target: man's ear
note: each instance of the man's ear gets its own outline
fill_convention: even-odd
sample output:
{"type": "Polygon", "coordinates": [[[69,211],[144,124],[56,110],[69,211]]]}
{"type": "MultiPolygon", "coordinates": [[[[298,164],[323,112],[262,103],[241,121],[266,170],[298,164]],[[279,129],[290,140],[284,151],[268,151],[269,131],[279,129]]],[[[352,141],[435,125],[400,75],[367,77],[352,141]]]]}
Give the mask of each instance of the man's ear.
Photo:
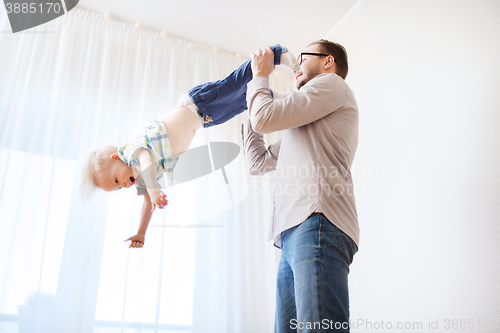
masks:
{"type": "Polygon", "coordinates": [[[329,56],[326,58],[327,60],[324,66],[325,71],[326,70],[333,68],[331,67],[336,65],[335,60],[333,56],[329,56]]]}

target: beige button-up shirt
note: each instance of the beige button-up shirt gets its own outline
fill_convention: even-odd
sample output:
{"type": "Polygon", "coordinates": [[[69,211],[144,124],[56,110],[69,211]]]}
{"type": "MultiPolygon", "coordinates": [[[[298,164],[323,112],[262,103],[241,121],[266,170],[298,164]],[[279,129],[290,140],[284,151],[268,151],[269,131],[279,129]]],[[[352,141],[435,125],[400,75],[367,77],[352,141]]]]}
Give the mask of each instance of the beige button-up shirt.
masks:
{"type": "Polygon", "coordinates": [[[321,212],[335,225],[350,237],[359,246],[359,228],[352,179],[350,170],[358,144],[358,107],[353,92],[342,78],[335,74],[320,74],[311,80],[297,91],[289,94],[274,93],[274,99],[271,97],[268,78],[254,78],[247,86],[247,101],[250,118],[242,125],[243,145],[250,174],[258,176],[274,170],[273,207],[269,236],[269,240],[273,240],[276,247],[280,246],[280,233],[301,223],[315,212],[321,212]],[[282,140],[266,148],[261,133],[267,133],[284,130],[282,140]]]}

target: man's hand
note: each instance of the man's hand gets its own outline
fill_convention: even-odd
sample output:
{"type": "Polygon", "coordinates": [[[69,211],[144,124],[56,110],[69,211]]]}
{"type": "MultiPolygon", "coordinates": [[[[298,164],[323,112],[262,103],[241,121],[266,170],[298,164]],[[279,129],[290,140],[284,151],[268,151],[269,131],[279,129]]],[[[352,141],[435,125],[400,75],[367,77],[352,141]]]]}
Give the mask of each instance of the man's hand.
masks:
{"type": "Polygon", "coordinates": [[[264,77],[268,78],[275,68],[274,61],[274,54],[270,46],[268,46],[264,49],[259,49],[250,55],[251,59],[251,65],[253,76],[253,78],[260,77],[264,77]]]}
{"type": "Polygon", "coordinates": [[[147,190],[150,197],[151,202],[153,206],[151,212],[153,212],[157,205],[160,209],[161,209],[165,207],[168,203],[165,193],[161,190],[161,189],[158,188],[154,189],[149,189],[147,190]]]}
{"type": "Polygon", "coordinates": [[[144,244],[145,238],[145,236],[143,235],[138,234],[134,236],[129,238],[130,239],[125,240],[125,242],[127,241],[131,241],[129,248],[142,248],[144,244]]]}

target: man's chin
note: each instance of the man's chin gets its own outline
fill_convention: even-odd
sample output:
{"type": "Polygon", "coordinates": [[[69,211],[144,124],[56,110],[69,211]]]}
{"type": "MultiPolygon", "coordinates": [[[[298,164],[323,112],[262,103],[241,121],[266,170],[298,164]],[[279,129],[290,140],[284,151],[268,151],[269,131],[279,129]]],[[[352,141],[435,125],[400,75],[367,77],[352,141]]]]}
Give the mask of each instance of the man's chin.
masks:
{"type": "Polygon", "coordinates": [[[296,88],[299,89],[303,86],[303,81],[301,77],[297,82],[296,80],[296,88]]]}

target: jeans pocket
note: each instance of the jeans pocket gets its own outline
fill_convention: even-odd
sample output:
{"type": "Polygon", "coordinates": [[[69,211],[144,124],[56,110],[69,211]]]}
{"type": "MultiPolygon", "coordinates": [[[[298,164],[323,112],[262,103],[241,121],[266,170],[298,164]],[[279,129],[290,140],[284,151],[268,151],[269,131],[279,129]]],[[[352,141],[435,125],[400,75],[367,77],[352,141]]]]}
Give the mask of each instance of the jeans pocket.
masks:
{"type": "Polygon", "coordinates": [[[349,263],[350,265],[353,261],[353,256],[357,253],[358,249],[357,245],[355,243],[351,238],[340,229],[337,227],[338,233],[337,231],[339,245],[341,249],[347,257],[349,259],[349,263]]]}

